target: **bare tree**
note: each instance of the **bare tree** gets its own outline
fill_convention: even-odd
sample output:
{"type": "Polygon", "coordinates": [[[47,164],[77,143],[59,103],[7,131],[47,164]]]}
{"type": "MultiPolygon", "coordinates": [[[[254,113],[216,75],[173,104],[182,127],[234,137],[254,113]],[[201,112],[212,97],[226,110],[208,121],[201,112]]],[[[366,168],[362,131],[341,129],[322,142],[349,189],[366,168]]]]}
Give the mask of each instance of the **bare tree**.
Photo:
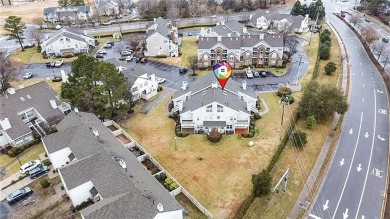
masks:
{"type": "Polygon", "coordinates": [[[355,15],[352,15],[350,19],[350,23],[354,25],[352,26],[354,26],[358,25],[361,21],[361,16],[357,14],[353,14],[355,15]]]}
{"type": "Polygon", "coordinates": [[[378,54],[377,60],[379,60],[382,54],[383,55],[384,53],[388,53],[389,49],[387,45],[386,43],[385,45],[385,43],[381,41],[377,41],[376,43],[375,41],[374,47],[373,49],[376,54],[377,52],[377,56],[378,54]]]}
{"type": "Polygon", "coordinates": [[[383,62],[383,70],[385,70],[386,66],[387,68],[388,63],[390,60],[390,52],[388,49],[386,52],[382,54],[383,59],[382,64],[383,62]]]}
{"type": "Polygon", "coordinates": [[[140,34],[136,34],[136,33],[134,34],[129,34],[125,39],[126,43],[127,41],[133,49],[136,50],[140,49],[140,44],[144,39],[144,35],[140,34]]]}
{"type": "Polygon", "coordinates": [[[29,26],[31,27],[28,27],[27,31],[27,35],[28,37],[33,39],[37,42],[37,46],[40,47],[41,44],[44,37],[44,35],[41,30],[41,29],[38,28],[33,26],[29,26]]]}
{"type": "Polygon", "coordinates": [[[43,22],[44,24],[43,18],[39,17],[37,17],[33,19],[32,22],[33,24],[38,25],[40,29],[43,29],[43,22]]]}
{"type": "Polygon", "coordinates": [[[288,61],[294,52],[295,54],[297,43],[298,45],[298,41],[294,38],[294,36],[289,35],[291,36],[286,36],[286,40],[285,45],[289,50],[289,52],[287,54],[287,59],[288,61]]]}
{"type": "Polygon", "coordinates": [[[233,9],[235,5],[235,0],[222,0],[222,2],[220,4],[223,9],[225,13],[227,13],[229,9],[233,9]]]}
{"type": "Polygon", "coordinates": [[[195,0],[189,0],[188,2],[189,12],[189,16],[192,17],[197,17],[199,14],[199,1],[195,0]]]}
{"type": "Polygon", "coordinates": [[[207,9],[210,13],[214,15],[216,12],[217,7],[218,5],[216,1],[214,0],[207,0],[206,5],[207,9]]]}
{"type": "Polygon", "coordinates": [[[18,69],[19,69],[20,64],[14,61],[7,55],[5,51],[0,51],[0,87],[1,91],[5,92],[9,87],[9,82],[10,82],[16,79],[17,75],[20,73],[18,69]]]}
{"type": "Polygon", "coordinates": [[[180,6],[177,1],[171,0],[167,5],[166,17],[169,19],[174,21],[175,20],[179,17],[180,13],[180,9],[182,9],[178,7],[180,6]]]}
{"type": "Polygon", "coordinates": [[[369,26],[365,27],[362,31],[361,34],[364,40],[369,46],[375,41],[379,39],[379,37],[376,30],[371,26],[369,26]]]}
{"type": "Polygon", "coordinates": [[[196,75],[196,71],[195,73],[196,70],[198,59],[197,55],[192,55],[194,56],[191,56],[187,58],[188,65],[189,69],[190,67],[192,71],[192,75],[196,75]]]}

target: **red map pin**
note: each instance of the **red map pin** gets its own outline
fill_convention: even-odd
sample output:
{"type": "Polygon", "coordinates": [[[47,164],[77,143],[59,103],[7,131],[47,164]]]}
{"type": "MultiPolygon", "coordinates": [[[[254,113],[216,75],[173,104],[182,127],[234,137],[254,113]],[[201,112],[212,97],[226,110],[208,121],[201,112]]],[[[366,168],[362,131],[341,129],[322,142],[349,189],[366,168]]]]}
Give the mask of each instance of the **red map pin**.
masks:
{"type": "Polygon", "coordinates": [[[223,90],[225,86],[232,73],[232,69],[230,64],[226,62],[218,62],[215,66],[214,64],[213,70],[214,74],[219,82],[222,88],[223,90]]]}

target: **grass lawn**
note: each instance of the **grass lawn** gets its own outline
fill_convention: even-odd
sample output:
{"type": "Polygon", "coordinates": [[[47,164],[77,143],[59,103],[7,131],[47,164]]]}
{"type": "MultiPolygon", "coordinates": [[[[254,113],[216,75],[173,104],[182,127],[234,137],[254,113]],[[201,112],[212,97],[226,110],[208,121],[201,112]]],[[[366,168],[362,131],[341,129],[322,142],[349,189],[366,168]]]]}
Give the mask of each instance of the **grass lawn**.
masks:
{"type": "MultiPolygon", "coordinates": [[[[332,120],[317,124],[314,129],[310,130],[305,127],[304,121],[301,118],[297,123],[296,129],[304,131],[307,135],[307,144],[303,150],[298,150],[290,144],[288,144],[280,158],[271,172],[273,179],[273,186],[279,179],[289,166],[290,172],[288,188],[288,192],[284,193],[281,189],[278,194],[272,193],[266,197],[260,198],[256,198],[247,212],[244,218],[259,218],[260,214],[262,219],[286,218],[294,205],[314,165],[331,128],[332,120]],[[297,157],[301,158],[298,161],[297,157]]],[[[342,66],[337,65],[338,69],[333,76],[329,76],[324,73],[324,67],[328,61],[340,62],[340,47],[334,34],[332,31],[332,43],[331,56],[330,60],[320,61],[320,66],[318,75],[316,80],[322,84],[336,85],[337,75],[342,72],[342,66]]],[[[311,41],[311,45],[305,48],[309,56],[310,62],[307,74],[303,81],[304,84],[311,80],[316,58],[316,49],[319,43],[319,36],[313,34],[311,41]]],[[[310,196],[309,199],[314,197],[310,196]]],[[[318,185],[318,179],[316,186],[318,185]]]]}
{"type": "Polygon", "coordinates": [[[196,37],[192,36],[193,37],[182,37],[181,39],[182,43],[181,50],[182,55],[179,57],[156,58],[150,58],[150,60],[154,60],[160,62],[173,65],[185,67],[190,67],[190,65],[188,62],[188,58],[192,56],[197,56],[197,48],[196,37]]]}
{"type": "MultiPolygon", "coordinates": [[[[308,56],[309,60],[309,64],[308,69],[305,76],[301,79],[301,82],[303,85],[308,82],[312,79],[313,72],[317,58],[318,54],[317,52],[319,47],[319,34],[313,34],[310,41],[310,45],[306,45],[305,48],[305,50],[308,56]]],[[[309,42],[310,34],[311,33],[309,33],[305,35],[304,38],[305,39],[309,42]]]]}
{"type": "Polygon", "coordinates": [[[61,94],[61,88],[62,82],[52,82],[51,80],[37,79],[30,79],[26,80],[19,80],[13,81],[10,83],[12,87],[16,89],[17,91],[19,88],[18,84],[19,85],[22,84],[26,87],[27,87],[40,82],[42,81],[46,81],[46,82],[57,94],[61,94]]]}
{"type": "Polygon", "coordinates": [[[185,218],[190,219],[207,219],[207,218],[192,202],[182,193],[180,194],[175,196],[176,200],[189,212],[189,216],[185,218]]]}
{"type": "MultiPolygon", "coordinates": [[[[191,135],[185,138],[176,138],[177,151],[174,145],[174,121],[165,116],[165,110],[170,98],[168,98],[155,109],[146,115],[139,113],[137,106],[134,116],[121,125],[127,131],[157,160],[196,198],[210,211],[214,214],[215,218],[226,218],[237,209],[242,200],[250,194],[252,188],[251,181],[251,175],[258,172],[267,166],[279,140],[279,135],[281,115],[281,108],[279,104],[279,98],[275,94],[270,93],[262,95],[270,108],[270,113],[265,115],[263,119],[256,121],[257,133],[253,139],[242,138],[236,135],[224,135],[220,143],[213,144],[208,141],[205,135],[191,135]],[[247,147],[249,141],[255,141],[255,147],[247,147]]],[[[298,104],[294,104],[286,110],[286,115],[290,115],[298,104]]]]}
{"type": "MultiPolygon", "coordinates": [[[[29,161],[39,159],[39,154],[44,153],[45,151],[44,147],[41,142],[40,144],[36,145],[29,149],[28,150],[26,153],[19,157],[20,162],[23,164],[29,161]]],[[[17,161],[16,161],[8,167],[7,170],[6,175],[2,177],[4,179],[19,171],[20,165],[21,164],[17,161]]],[[[1,154],[0,156],[0,160],[8,160],[8,162],[11,161],[8,157],[8,155],[5,155],[1,154]]],[[[2,166],[3,165],[3,161],[1,161],[2,166]]],[[[4,165],[6,164],[8,163],[4,163],[4,165]]]]}

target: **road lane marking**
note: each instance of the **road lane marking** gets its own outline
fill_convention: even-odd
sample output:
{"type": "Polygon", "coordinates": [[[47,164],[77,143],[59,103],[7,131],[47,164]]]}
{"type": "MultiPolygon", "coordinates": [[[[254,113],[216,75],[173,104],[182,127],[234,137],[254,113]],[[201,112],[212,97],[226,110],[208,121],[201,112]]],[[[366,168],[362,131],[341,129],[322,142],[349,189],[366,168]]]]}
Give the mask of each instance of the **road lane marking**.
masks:
{"type": "Polygon", "coordinates": [[[309,216],[315,219],[323,219],[313,214],[310,214],[309,216]]]}
{"type": "Polygon", "coordinates": [[[357,170],[359,173],[362,169],[360,162],[357,168],[357,170]]]}
{"type": "Polygon", "coordinates": [[[363,112],[361,112],[361,115],[359,127],[357,138],[354,150],[351,161],[349,169],[341,192],[340,197],[336,206],[334,213],[332,217],[332,219],[334,219],[336,214],[344,192],[347,182],[348,181],[352,166],[356,152],[360,136],[361,128],[362,126],[363,112]]]}
{"type": "Polygon", "coordinates": [[[365,133],[365,138],[368,138],[369,136],[368,132],[365,133]]]}
{"type": "Polygon", "coordinates": [[[371,173],[371,175],[373,175],[377,177],[382,178],[381,173],[384,172],[378,169],[374,168],[373,169],[371,173]]]}
{"type": "MultiPolygon", "coordinates": [[[[363,87],[364,89],[364,84],[362,85],[363,87]]],[[[362,72],[362,74],[363,74],[363,73],[362,72]]]]}
{"type": "Polygon", "coordinates": [[[353,129],[351,128],[349,132],[349,134],[353,134],[353,129]]]}
{"type": "MultiPolygon", "coordinates": [[[[373,136],[371,148],[369,159],[369,161],[367,169],[366,174],[362,191],[360,199],[356,213],[355,219],[358,217],[361,205],[363,198],[366,185],[368,176],[371,163],[373,151],[375,141],[376,125],[377,115],[378,114],[374,113],[374,125],[373,136]]],[[[375,106],[374,112],[376,112],[377,103],[376,100],[376,93],[374,89],[374,108],[375,106]]]]}
{"type": "Polygon", "coordinates": [[[343,157],[342,160],[340,162],[340,166],[342,166],[346,163],[345,162],[343,157]]]}
{"type": "Polygon", "coordinates": [[[362,99],[362,102],[364,102],[364,96],[362,99]]]}
{"type": "Polygon", "coordinates": [[[383,138],[379,135],[377,136],[381,141],[385,141],[385,138],[383,138]]]}
{"type": "Polygon", "coordinates": [[[383,114],[387,114],[387,110],[382,109],[378,109],[378,113],[383,114]]]}
{"type": "Polygon", "coordinates": [[[324,211],[329,208],[329,204],[328,206],[329,202],[329,200],[326,200],[325,204],[323,205],[323,209],[324,211]]]}
{"type": "Polygon", "coordinates": [[[349,211],[347,207],[345,211],[343,214],[343,219],[347,219],[349,215],[348,216],[348,211],[349,211]]]}

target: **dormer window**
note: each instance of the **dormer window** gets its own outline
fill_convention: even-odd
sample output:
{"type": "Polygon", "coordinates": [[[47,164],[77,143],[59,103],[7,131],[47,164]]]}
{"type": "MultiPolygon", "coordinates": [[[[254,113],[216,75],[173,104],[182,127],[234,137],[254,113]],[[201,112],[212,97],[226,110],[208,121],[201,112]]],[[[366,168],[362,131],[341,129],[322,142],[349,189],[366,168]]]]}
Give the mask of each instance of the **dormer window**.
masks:
{"type": "Polygon", "coordinates": [[[223,112],[223,106],[219,105],[217,105],[217,112],[223,112]]]}
{"type": "Polygon", "coordinates": [[[208,106],[206,108],[206,112],[212,112],[212,105],[208,106]]]}

